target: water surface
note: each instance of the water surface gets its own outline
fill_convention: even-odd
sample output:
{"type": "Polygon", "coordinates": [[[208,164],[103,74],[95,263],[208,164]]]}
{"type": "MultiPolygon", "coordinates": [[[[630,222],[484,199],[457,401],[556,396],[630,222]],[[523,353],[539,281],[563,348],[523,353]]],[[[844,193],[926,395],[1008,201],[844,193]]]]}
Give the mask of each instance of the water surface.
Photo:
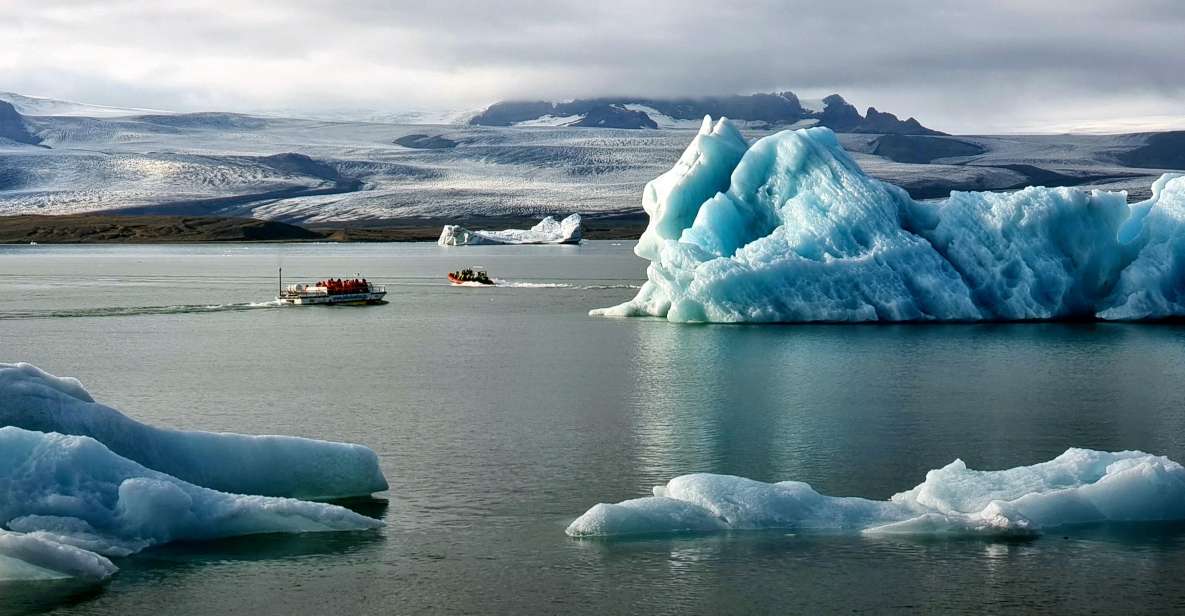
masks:
{"type": "Polygon", "coordinates": [[[769,480],[801,479],[827,494],[884,498],[922,482],[925,472],[961,457],[972,468],[1002,468],[1048,460],[1071,446],[1111,450],[1136,449],[1185,459],[1185,326],[1123,324],[680,326],[657,320],[590,319],[586,310],[627,300],[646,274],[626,242],[588,242],[580,246],[440,248],[429,244],[0,247],[0,361],[29,361],[59,375],[79,376],[97,399],[153,424],[207,430],[289,434],[364,443],[378,452],[392,489],[378,501],[350,504],[388,523],[378,532],[247,538],[158,548],[117,562],[122,572],[99,589],[0,587],[5,607],[84,614],[705,613],[860,611],[1078,611],[1163,613],[1185,609],[1185,529],[1179,525],[1082,527],[1024,542],[803,536],[774,532],[582,542],[564,536],[564,526],[592,505],[639,496],[676,475],[703,470],[769,480]],[[390,304],[378,307],[280,307],[272,305],[280,265],[290,281],[359,275],[388,285],[390,304]],[[460,288],[447,285],[445,271],[480,264],[512,287],[460,288]]]}

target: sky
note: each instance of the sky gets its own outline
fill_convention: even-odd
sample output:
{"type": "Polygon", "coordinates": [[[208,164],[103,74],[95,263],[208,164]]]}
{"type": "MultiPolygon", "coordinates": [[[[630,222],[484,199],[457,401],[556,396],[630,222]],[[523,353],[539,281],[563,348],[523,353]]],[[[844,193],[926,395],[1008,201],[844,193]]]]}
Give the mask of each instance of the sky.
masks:
{"type": "Polygon", "coordinates": [[[837,92],[861,108],[872,105],[953,133],[1045,132],[1185,127],[1185,3],[1178,0],[975,1],[951,0],[670,1],[382,0],[159,0],[0,0],[0,90],[97,104],[189,111],[471,110],[504,99],[562,99],[592,96],[700,96],[790,89],[806,99],[837,92]]]}

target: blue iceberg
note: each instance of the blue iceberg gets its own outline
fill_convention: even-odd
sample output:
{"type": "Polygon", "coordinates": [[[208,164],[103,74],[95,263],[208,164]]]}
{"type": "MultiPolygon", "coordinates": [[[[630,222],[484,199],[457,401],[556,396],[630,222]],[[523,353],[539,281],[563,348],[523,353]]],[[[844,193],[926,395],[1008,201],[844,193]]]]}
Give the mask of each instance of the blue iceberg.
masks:
{"type": "Polygon", "coordinates": [[[369,495],[389,488],[379,467],[377,455],[370,448],[359,445],[285,436],[262,436],[165,429],[143,424],[106,405],[96,402],[76,379],[51,375],[29,364],[0,364],[0,426],[15,426],[30,430],[92,437],[120,456],[191,483],[226,492],[314,499],[327,499],[369,495]]]}
{"type": "Polygon", "coordinates": [[[662,317],[676,322],[945,321],[1076,319],[1141,320],[1185,316],[1185,176],[1167,173],[1154,183],[1150,200],[1128,206],[1125,192],[1086,191],[1070,188],[1031,188],[1009,193],[954,192],[941,202],[915,202],[900,188],[866,176],[826,127],[779,132],[749,144],[727,120],[705,119],[701,129],[674,167],[645,186],[642,205],[651,219],[634,252],[649,261],[648,280],[634,299],[618,306],[590,311],[593,315],[662,317]]]}
{"type": "Polygon", "coordinates": [[[53,376],[29,364],[0,364],[0,581],[70,578],[98,583],[117,570],[108,557],[123,557],[158,544],[264,533],[293,533],[374,529],[383,523],[336,505],[290,498],[326,498],[365,495],[388,488],[374,452],[364,446],[281,436],[256,436],[168,430],[140,423],[107,406],[95,402],[77,379],[53,376]]]}

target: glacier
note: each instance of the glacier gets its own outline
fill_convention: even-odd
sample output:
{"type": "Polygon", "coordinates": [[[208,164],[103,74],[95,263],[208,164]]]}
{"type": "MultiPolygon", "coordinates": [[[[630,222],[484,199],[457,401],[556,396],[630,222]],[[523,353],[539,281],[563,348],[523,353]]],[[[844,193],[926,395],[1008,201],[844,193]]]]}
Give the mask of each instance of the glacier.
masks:
{"type": "Polygon", "coordinates": [[[672,169],[646,184],[641,202],[650,220],[634,251],[649,262],[646,282],[632,300],[617,306],[589,311],[593,316],[658,316],[674,322],[786,322],[951,321],[1067,319],[1146,320],[1185,316],[1185,175],[1166,173],[1153,183],[1151,199],[1128,206],[1125,192],[1032,187],[1010,193],[954,192],[946,200],[917,202],[900,188],[867,176],[827,128],[789,129],[749,143],[728,120],[705,118],[699,131],[672,169]]]}
{"type": "Polygon", "coordinates": [[[14,426],[34,431],[88,436],[98,440],[115,453],[157,471],[197,485],[226,492],[311,499],[327,499],[369,495],[389,488],[379,467],[377,455],[365,446],[285,436],[259,436],[164,429],[143,424],[108,406],[96,402],[77,379],[57,377],[27,363],[0,364],[0,426],[14,426]]]}
{"type": "Polygon", "coordinates": [[[1168,458],[1135,451],[1107,452],[1072,448],[1050,461],[998,471],[971,470],[960,459],[927,473],[924,482],[885,501],[822,495],[808,484],[796,481],[768,483],[740,477],[700,473],[681,476],[653,489],[653,496],[594,506],[568,526],[566,533],[573,538],[776,529],[799,533],[847,533],[926,535],[1033,536],[1046,529],[1069,525],[1105,522],[1152,522],[1185,520],[1185,468],[1168,458]]]}
{"type": "Polygon", "coordinates": [[[549,215],[528,230],[510,229],[499,231],[473,231],[459,225],[445,225],[437,243],[442,246],[484,245],[495,244],[575,244],[580,242],[582,235],[580,214],[572,214],[559,221],[549,215]]]}

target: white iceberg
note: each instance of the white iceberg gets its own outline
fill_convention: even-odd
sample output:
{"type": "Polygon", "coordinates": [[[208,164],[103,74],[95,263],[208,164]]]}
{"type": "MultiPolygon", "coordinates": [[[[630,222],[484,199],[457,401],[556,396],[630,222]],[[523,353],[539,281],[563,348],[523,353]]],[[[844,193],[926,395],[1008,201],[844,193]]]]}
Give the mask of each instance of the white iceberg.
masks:
{"type": "Polygon", "coordinates": [[[642,204],[651,219],[634,252],[649,261],[648,280],[632,301],[590,314],[610,316],[654,316],[682,322],[739,322],[997,320],[1084,318],[1132,320],[1185,316],[1185,175],[1165,174],[1154,185],[1151,199],[1128,207],[1125,193],[1058,188],[1030,188],[1010,193],[955,192],[943,202],[915,202],[901,189],[866,176],[825,127],[781,132],[749,144],[727,120],[705,120],[700,131],[674,167],[646,185],[642,204]]]}
{"type": "Polygon", "coordinates": [[[459,225],[444,225],[438,244],[442,246],[505,244],[578,244],[581,240],[581,218],[579,214],[571,214],[559,222],[549,215],[528,230],[510,229],[499,231],[473,231],[459,225]]]}
{"type": "Polygon", "coordinates": [[[90,437],[28,431],[12,426],[0,428],[0,526],[30,537],[109,556],[126,556],[151,546],[179,540],[201,540],[260,533],[356,530],[376,528],[383,523],[335,505],[285,498],[231,494],[197,486],[123,458],[90,437]]]}
{"type": "Polygon", "coordinates": [[[1028,535],[1059,526],[1112,521],[1141,522],[1185,520],[1185,467],[1167,458],[1130,450],[1113,453],[1072,448],[1051,461],[999,471],[972,471],[960,460],[928,473],[924,482],[911,490],[897,494],[887,501],[821,495],[804,482],[788,481],[770,484],[739,477],[708,474],[683,475],[653,489],[654,495],[613,504],[597,504],[569,525],[566,534],[576,537],[611,536],[772,529],[801,533],[839,533],[846,532],[924,534],[1028,535]]]}
{"type": "Polygon", "coordinates": [[[49,540],[43,537],[0,530],[0,582],[47,580],[73,578],[84,581],[97,582],[105,580],[119,570],[110,560],[97,554],[72,546],[49,540]]]}
{"type": "Polygon", "coordinates": [[[76,379],[56,377],[28,364],[0,364],[0,426],[13,426],[35,431],[89,436],[102,443],[114,453],[152,469],[196,485],[233,493],[324,499],[368,495],[388,489],[375,452],[365,446],[285,436],[258,436],[163,429],[140,423],[107,406],[97,403],[76,379]]]}

